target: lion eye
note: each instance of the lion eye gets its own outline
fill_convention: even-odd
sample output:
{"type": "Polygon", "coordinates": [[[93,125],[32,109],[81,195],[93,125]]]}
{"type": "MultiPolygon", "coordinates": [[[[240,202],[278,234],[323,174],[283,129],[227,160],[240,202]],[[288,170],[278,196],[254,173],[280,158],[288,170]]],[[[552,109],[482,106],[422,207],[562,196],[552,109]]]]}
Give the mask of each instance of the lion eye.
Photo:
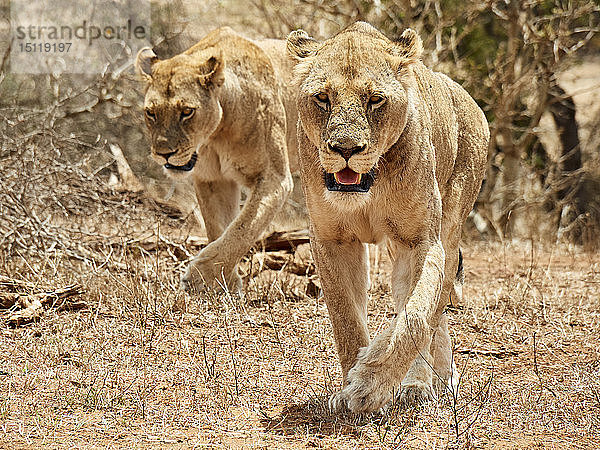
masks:
{"type": "Polygon", "coordinates": [[[327,94],[322,92],[314,95],[314,98],[316,102],[320,107],[325,109],[328,107],[329,103],[329,98],[327,94]]]}
{"type": "Polygon", "coordinates": [[[378,95],[374,94],[376,95],[371,95],[368,102],[369,102],[369,105],[375,107],[380,105],[384,103],[384,99],[385,100],[383,96],[378,95]]]}
{"type": "Polygon", "coordinates": [[[180,115],[181,120],[184,120],[191,117],[194,114],[195,110],[194,108],[186,107],[181,112],[181,117],[180,115]]]}
{"type": "Polygon", "coordinates": [[[156,120],[156,113],[150,109],[145,109],[145,115],[149,120],[154,121],[156,120]]]}

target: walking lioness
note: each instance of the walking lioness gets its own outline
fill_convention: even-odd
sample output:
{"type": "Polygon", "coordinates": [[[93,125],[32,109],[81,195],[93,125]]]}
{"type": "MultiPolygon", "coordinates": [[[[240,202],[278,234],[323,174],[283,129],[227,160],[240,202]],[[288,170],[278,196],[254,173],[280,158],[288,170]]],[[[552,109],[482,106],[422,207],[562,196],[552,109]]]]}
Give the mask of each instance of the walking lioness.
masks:
{"type": "Polygon", "coordinates": [[[397,41],[392,41],[368,24],[359,22],[320,44],[299,29],[288,36],[287,50],[298,61],[295,70],[298,87],[297,106],[301,125],[298,131],[301,175],[311,222],[311,244],[329,312],[344,377],[344,388],[331,399],[332,408],[347,407],[354,412],[371,412],[385,406],[397,386],[404,401],[417,401],[431,396],[432,376],[445,383],[452,373],[450,340],[443,311],[451,293],[459,261],[459,241],[462,227],[480,189],[485,169],[489,131],[485,116],[471,97],[457,84],[444,75],[430,71],[421,61],[422,44],[418,34],[408,28],[397,41]],[[397,309],[397,316],[386,329],[370,341],[366,324],[368,278],[364,244],[385,241],[393,254],[392,293],[397,309]]]}
{"type": "Polygon", "coordinates": [[[255,41],[247,39],[225,27],[214,31],[188,50],[167,60],[159,60],[151,49],[145,48],[138,53],[136,66],[147,86],[144,105],[147,125],[151,135],[151,154],[170,177],[192,177],[210,243],[192,261],[182,278],[182,287],[196,292],[221,285],[232,291],[241,291],[241,280],[237,271],[237,263],[266,229],[293,187],[288,151],[293,163],[296,158],[296,131],[297,115],[290,84],[293,65],[285,51],[285,41],[269,40],[255,41]],[[239,210],[241,186],[249,190],[243,209],[239,210]]]}

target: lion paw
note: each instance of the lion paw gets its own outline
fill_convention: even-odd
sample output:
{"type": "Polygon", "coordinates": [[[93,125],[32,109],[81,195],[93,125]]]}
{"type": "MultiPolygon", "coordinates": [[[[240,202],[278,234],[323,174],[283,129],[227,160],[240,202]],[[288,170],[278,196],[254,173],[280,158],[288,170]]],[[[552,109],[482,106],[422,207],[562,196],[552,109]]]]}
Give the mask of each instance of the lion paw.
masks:
{"type": "Polygon", "coordinates": [[[431,386],[424,382],[418,381],[414,381],[410,384],[402,385],[397,400],[399,405],[403,408],[417,407],[435,400],[435,395],[432,386],[431,386]]]}
{"type": "Polygon", "coordinates": [[[180,280],[180,289],[192,295],[200,295],[205,293],[209,290],[209,286],[205,284],[202,278],[198,277],[192,277],[190,268],[188,267],[183,275],[180,280]]]}
{"type": "Polygon", "coordinates": [[[331,413],[338,414],[346,414],[349,412],[346,401],[343,396],[341,391],[330,396],[328,402],[328,406],[331,413]]]}
{"type": "Polygon", "coordinates": [[[194,260],[187,268],[181,279],[180,283],[181,289],[191,294],[198,295],[204,294],[213,290],[223,290],[237,294],[241,294],[242,284],[241,278],[235,269],[224,276],[224,270],[210,260],[194,260]]]}
{"type": "Polygon", "coordinates": [[[362,365],[358,364],[349,371],[347,379],[347,385],[330,399],[330,406],[333,411],[343,411],[345,408],[353,413],[370,413],[378,411],[386,405],[390,399],[391,395],[391,389],[386,378],[382,377],[380,373],[362,365]]]}

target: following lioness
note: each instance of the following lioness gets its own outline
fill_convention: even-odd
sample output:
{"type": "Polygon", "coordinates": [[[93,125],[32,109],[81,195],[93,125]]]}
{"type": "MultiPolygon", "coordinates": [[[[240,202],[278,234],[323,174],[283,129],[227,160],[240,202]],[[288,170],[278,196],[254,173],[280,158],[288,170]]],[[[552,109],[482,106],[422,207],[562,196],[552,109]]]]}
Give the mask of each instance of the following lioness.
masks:
{"type": "Polygon", "coordinates": [[[151,155],[170,177],[191,177],[205,224],[209,243],[191,262],[182,278],[182,287],[194,291],[226,285],[229,290],[240,292],[241,281],[236,264],[261,235],[285,201],[293,186],[288,153],[295,166],[297,114],[290,85],[293,64],[285,50],[285,41],[269,40],[255,41],[247,39],[226,27],[214,31],[188,50],[167,60],[159,60],[150,48],[141,49],[137,56],[136,67],[147,84],[144,105],[146,121],[151,137],[151,155]],[[244,205],[239,211],[241,186],[250,189],[244,205]]]}
{"type": "Polygon", "coordinates": [[[466,91],[443,74],[432,72],[421,63],[422,44],[418,35],[408,28],[397,41],[392,41],[368,24],[359,22],[320,44],[299,29],[288,36],[288,51],[297,60],[296,73],[298,88],[297,104],[300,121],[298,132],[301,176],[311,223],[311,246],[328,308],[344,378],[344,387],[329,401],[333,408],[347,407],[354,412],[372,412],[384,406],[391,398],[394,388],[400,387],[400,399],[408,403],[431,397],[433,375],[444,385],[452,375],[450,339],[443,310],[449,299],[459,262],[459,241],[462,227],[479,191],[485,169],[489,131],[484,114],[466,91]],[[365,244],[386,240],[394,263],[390,282],[397,315],[387,328],[370,341],[367,326],[367,296],[368,282],[365,244]]]}

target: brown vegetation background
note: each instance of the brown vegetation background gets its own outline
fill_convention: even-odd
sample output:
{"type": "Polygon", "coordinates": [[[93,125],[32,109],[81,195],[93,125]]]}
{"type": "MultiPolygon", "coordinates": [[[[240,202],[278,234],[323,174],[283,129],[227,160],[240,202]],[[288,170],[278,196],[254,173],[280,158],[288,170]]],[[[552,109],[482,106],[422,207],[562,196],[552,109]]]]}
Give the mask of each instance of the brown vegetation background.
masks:
{"type": "MultiPolygon", "coordinates": [[[[249,295],[242,301],[231,296],[191,297],[177,289],[181,271],[205,241],[189,186],[167,181],[148,157],[148,144],[142,121],[142,88],[131,69],[99,76],[12,74],[7,56],[0,62],[0,446],[8,448],[66,447],[155,448],[225,447],[230,448],[595,448],[600,437],[600,357],[596,340],[600,330],[600,259],[597,254],[600,217],[600,107],[599,7],[596,2],[531,1],[309,0],[298,1],[197,1],[153,2],[153,44],[160,57],[174,56],[216,26],[227,25],[250,37],[283,37],[300,27],[322,40],[356,20],[367,20],[393,38],[409,26],[418,30],[425,42],[425,63],[462,83],[484,109],[492,131],[489,172],[476,208],[465,229],[466,298],[449,311],[456,361],[462,376],[458,396],[442,395],[433,405],[364,417],[331,416],[325,402],[341,381],[325,305],[318,297],[318,281],[307,244],[276,251],[269,241],[259,243],[242,264],[249,295]],[[136,183],[123,163],[124,158],[132,168],[136,183]]],[[[389,263],[383,250],[372,247],[369,323],[374,334],[394,315],[389,296],[389,263]]],[[[6,55],[10,39],[0,39],[0,56],[6,55]]],[[[8,18],[8,3],[1,3],[1,18],[8,18]]],[[[8,21],[1,21],[0,32],[6,37],[8,21]]]]}

